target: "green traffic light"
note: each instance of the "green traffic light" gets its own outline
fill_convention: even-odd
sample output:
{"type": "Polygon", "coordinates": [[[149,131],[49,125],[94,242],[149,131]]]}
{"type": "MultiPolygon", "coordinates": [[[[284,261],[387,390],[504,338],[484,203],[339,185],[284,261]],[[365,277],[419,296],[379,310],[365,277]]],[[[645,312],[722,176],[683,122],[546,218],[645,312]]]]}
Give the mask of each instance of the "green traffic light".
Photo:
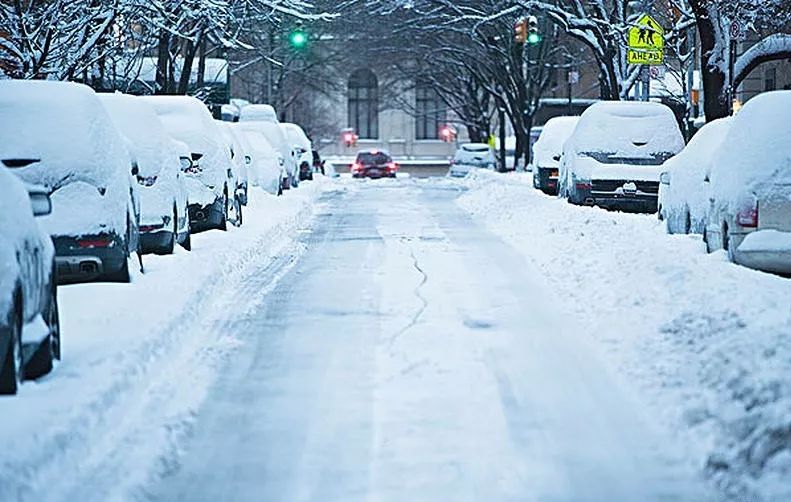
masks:
{"type": "Polygon", "coordinates": [[[308,40],[307,34],[301,31],[295,31],[291,33],[290,38],[291,45],[296,48],[302,48],[307,44],[308,40]]]}
{"type": "Polygon", "coordinates": [[[528,35],[527,42],[532,45],[533,45],[537,44],[541,42],[541,36],[537,33],[531,33],[528,35]]]}

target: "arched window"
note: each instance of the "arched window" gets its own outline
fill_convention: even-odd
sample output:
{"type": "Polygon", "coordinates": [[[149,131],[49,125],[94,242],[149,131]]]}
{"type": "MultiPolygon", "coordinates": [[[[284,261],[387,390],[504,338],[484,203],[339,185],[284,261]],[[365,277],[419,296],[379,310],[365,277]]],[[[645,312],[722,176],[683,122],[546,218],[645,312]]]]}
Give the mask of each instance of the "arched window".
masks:
{"type": "Polygon", "coordinates": [[[348,126],[354,128],[361,139],[378,139],[379,134],[378,121],[378,84],[376,75],[370,70],[365,69],[354,71],[349,80],[348,115],[348,126]]]}
{"type": "Polygon", "coordinates": [[[439,139],[439,130],[446,120],[446,108],[435,89],[425,83],[418,82],[416,89],[416,104],[415,125],[416,123],[415,138],[418,140],[432,140],[439,139]]]}

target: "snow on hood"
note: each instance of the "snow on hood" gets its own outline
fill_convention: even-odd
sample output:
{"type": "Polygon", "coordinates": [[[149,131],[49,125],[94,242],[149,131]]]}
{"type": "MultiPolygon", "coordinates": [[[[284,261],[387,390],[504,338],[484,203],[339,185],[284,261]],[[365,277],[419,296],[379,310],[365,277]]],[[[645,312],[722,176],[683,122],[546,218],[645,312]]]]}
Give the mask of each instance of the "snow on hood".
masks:
{"type": "Polygon", "coordinates": [[[230,166],[230,152],[227,145],[222,141],[222,134],[205,105],[196,98],[185,96],[148,96],[137,99],[142,99],[153,106],[168,133],[176,139],[185,143],[190,147],[191,153],[198,153],[204,155],[198,162],[202,172],[197,177],[205,184],[212,187],[216,195],[222,195],[222,188],[227,177],[226,171],[230,166]]]}
{"type": "Polygon", "coordinates": [[[617,101],[619,102],[598,102],[587,109],[582,115],[569,141],[572,148],[576,153],[593,152],[606,153],[614,157],[623,158],[648,158],[658,155],[674,155],[683,149],[684,141],[673,112],[666,106],[658,103],[617,101]]]}
{"type": "Polygon", "coordinates": [[[312,152],[312,143],[303,130],[299,125],[291,123],[281,123],[281,127],[285,130],[287,136],[292,146],[300,148],[308,152],[312,152]]]}
{"type": "Polygon", "coordinates": [[[580,118],[575,116],[564,116],[550,119],[544,126],[538,141],[534,145],[533,149],[534,155],[534,164],[543,167],[553,167],[558,165],[559,161],[553,158],[561,155],[565,143],[572,134],[580,118]]]}
{"type": "Polygon", "coordinates": [[[125,226],[131,159],[124,142],[93,90],[81,84],[49,81],[0,81],[0,159],[29,159],[38,161],[23,167],[14,167],[13,172],[29,184],[43,186],[53,192],[53,214],[42,219],[43,226],[53,235],[82,235],[102,231],[119,231],[125,226]],[[80,200],[70,200],[79,194],[80,200]]]}
{"type": "Polygon", "coordinates": [[[240,110],[239,119],[240,122],[258,121],[265,122],[277,123],[279,122],[276,111],[271,105],[262,104],[246,105],[240,110]]]}
{"type": "Polygon", "coordinates": [[[732,203],[736,203],[744,194],[761,190],[760,184],[766,186],[791,185],[791,128],[788,121],[791,116],[791,91],[775,91],[761,94],[750,100],[743,107],[731,120],[731,125],[726,137],[716,155],[711,176],[712,189],[717,196],[732,203]]]}

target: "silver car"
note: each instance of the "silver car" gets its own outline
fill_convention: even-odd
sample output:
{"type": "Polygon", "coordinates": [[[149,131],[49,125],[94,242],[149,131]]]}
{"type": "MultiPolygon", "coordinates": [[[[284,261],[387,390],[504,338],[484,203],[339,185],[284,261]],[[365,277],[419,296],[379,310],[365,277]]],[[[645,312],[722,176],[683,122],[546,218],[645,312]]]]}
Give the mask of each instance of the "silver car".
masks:
{"type": "Polygon", "coordinates": [[[791,130],[788,126],[788,118],[791,114],[791,90],[763,93],[749,101],[733,119],[726,138],[716,157],[711,177],[711,196],[704,236],[709,251],[724,249],[732,261],[756,269],[783,274],[791,274],[791,130]]]}

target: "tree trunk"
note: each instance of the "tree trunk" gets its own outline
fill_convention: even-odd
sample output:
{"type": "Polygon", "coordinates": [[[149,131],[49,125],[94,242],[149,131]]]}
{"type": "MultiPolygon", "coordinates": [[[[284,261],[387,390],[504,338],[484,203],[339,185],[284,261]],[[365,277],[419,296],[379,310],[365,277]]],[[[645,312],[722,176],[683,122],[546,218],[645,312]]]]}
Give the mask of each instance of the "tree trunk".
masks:
{"type": "Polygon", "coordinates": [[[725,73],[713,62],[716,56],[714,52],[717,45],[714,14],[709,9],[705,0],[689,0],[696,18],[701,48],[700,52],[701,56],[702,79],[704,95],[704,111],[707,122],[728,116],[730,112],[730,105],[727,101],[727,79],[725,73]]]}
{"type": "Polygon", "coordinates": [[[183,61],[177,92],[180,95],[185,95],[188,93],[192,67],[193,63],[200,41],[194,42],[190,40],[186,40],[183,61]]]}
{"type": "Polygon", "coordinates": [[[168,81],[169,71],[168,69],[170,57],[169,53],[170,39],[169,33],[166,30],[162,29],[159,34],[157,50],[157,63],[154,94],[158,94],[167,93],[168,87],[168,81]]]}

